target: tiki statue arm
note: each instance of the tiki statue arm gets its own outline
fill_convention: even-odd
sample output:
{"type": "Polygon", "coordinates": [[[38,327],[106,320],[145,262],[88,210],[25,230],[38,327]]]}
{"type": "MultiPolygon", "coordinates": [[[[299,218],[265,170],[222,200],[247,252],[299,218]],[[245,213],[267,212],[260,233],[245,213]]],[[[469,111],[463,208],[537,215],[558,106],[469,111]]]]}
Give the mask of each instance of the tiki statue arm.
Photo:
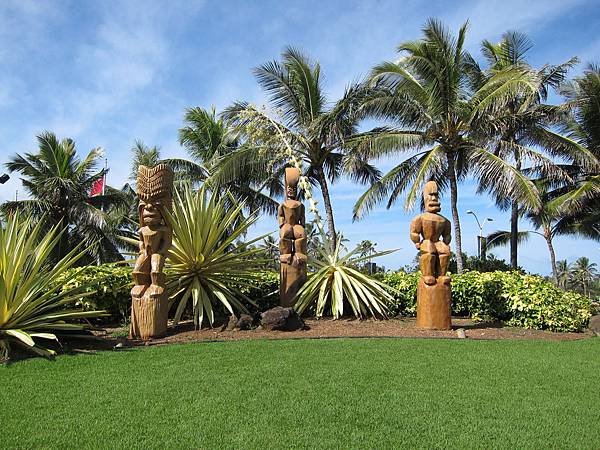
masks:
{"type": "Polygon", "coordinates": [[[283,206],[281,203],[278,207],[278,212],[277,210],[279,227],[280,229],[285,223],[285,218],[283,210],[283,206]]]}
{"type": "Polygon", "coordinates": [[[447,219],[445,225],[442,235],[443,241],[446,245],[450,244],[451,240],[451,222],[447,219]]]}
{"type": "Polygon", "coordinates": [[[421,241],[422,228],[422,224],[421,217],[417,215],[412,221],[410,225],[410,239],[415,245],[417,249],[420,249],[421,241]]]}

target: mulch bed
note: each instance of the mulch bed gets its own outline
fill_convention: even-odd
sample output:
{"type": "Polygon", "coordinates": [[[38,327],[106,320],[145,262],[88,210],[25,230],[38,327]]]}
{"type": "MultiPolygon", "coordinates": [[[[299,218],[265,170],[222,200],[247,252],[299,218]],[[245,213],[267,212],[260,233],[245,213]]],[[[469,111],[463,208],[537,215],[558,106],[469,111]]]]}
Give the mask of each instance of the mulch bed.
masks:
{"type": "Polygon", "coordinates": [[[445,331],[422,330],[415,328],[415,318],[396,318],[388,320],[324,319],[314,319],[304,319],[309,329],[291,332],[277,331],[265,331],[260,328],[244,331],[226,331],[220,326],[195,330],[191,322],[183,322],[176,328],[169,328],[168,336],[146,342],[130,340],[125,337],[115,337],[115,334],[124,334],[124,328],[108,328],[103,332],[97,333],[98,339],[86,342],[71,343],[71,349],[96,350],[113,348],[117,345],[125,347],[147,345],[161,345],[175,343],[243,340],[256,339],[308,339],[341,338],[397,337],[412,338],[434,338],[459,339],[458,330],[463,329],[467,339],[486,339],[539,340],[558,341],[584,339],[595,335],[592,331],[587,330],[581,333],[560,333],[503,326],[503,323],[477,323],[465,318],[452,318],[453,329],[445,331]]]}

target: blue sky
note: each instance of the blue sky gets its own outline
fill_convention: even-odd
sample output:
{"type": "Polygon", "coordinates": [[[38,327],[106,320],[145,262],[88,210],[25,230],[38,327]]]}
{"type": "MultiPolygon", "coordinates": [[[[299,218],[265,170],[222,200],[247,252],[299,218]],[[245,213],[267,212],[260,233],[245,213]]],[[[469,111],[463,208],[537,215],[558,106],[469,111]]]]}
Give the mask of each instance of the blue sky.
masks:
{"type": "MultiPolygon", "coordinates": [[[[430,1],[259,1],[51,1],[3,0],[0,6],[0,164],[12,154],[36,150],[35,135],[43,130],[53,130],[58,136],[75,138],[80,152],[103,146],[110,167],[109,184],[120,187],[126,180],[130,165],[129,150],[136,138],[161,147],[163,157],[186,156],[176,140],[185,107],[195,106],[223,108],[234,100],[247,100],[261,105],[265,100],[251,73],[252,66],[277,58],[286,45],[296,45],[321,63],[328,97],[336,100],[349,82],[367,73],[375,63],[394,58],[397,43],[420,37],[420,29],[429,16],[440,18],[455,31],[467,18],[471,22],[466,46],[476,55],[481,39],[498,40],[503,32],[510,29],[526,32],[536,45],[530,53],[531,64],[558,63],[577,55],[583,62],[600,61],[600,3],[593,1],[576,0],[430,1]]],[[[378,249],[401,248],[380,261],[391,269],[411,262],[415,254],[408,238],[408,225],[413,213],[404,212],[400,203],[387,211],[382,205],[361,222],[352,223],[350,209],[364,188],[344,180],[332,187],[337,226],[353,243],[367,238],[377,243],[378,249]]],[[[494,218],[485,231],[508,228],[508,213],[497,210],[488,196],[477,196],[470,182],[460,187],[459,204],[462,215],[464,249],[471,254],[476,253],[477,224],[465,212],[471,208],[481,217],[494,218]]],[[[557,258],[571,260],[584,255],[600,263],[600,243],[558,237],[556,244],[557,258]]],[[[549,273],[548,252],[542,239],[535,235],[523,249],[520,262],[527,270],[545,274],[549,273]]],[[[0,201],[15,197],[15,191],[21,189],[19,180],[15,177],[0,187],[0,201]]],[[[275,229],[275,219],[263,218],[255,231],[260,234],[275,229]]],[[[380,161],[382,171],[391,168],[394,161],[380,161]]],[[[495,250],[495,255],[506,258],[507,250],[495,250]]],[[[442,212],[450,216],[447,201],[442,212]]]]}

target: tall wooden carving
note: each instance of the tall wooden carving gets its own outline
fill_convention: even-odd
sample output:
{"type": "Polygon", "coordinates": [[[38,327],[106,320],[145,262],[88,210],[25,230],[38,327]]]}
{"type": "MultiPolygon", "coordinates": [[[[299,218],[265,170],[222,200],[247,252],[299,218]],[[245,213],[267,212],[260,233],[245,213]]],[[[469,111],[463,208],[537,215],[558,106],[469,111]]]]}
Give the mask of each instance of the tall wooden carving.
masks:
{"type": "Polygon", "coordinates": [[[165,210],[170,210],[172,205],[173,173],[169,166],[162,164],[151,168],[144,166],[139,167],[137,182],[139,202],[138,210],[140,226],[139,233],[139,254],[133,270],[134,287],[131,292],[132,300],[130,337],[145,340],[164,335],[167,329],[168,305],[168,299],[166,289],[166,278],[163,270],[165,261],[172,242],[172,229],[165,217],[165,210]]]}
{"type": "Polygon", "coordinates": [[[293,306],[297,292],[306,280],[307,266],[307,238],[305,228],[305,207],[297,198],[297,187],[300,176],[299,170],[294,168],[285,168],[285,190],[286,200],[278,207],[278,218],[280,233],[280,241],[279,245],[280,253],[280,305],[286,307],[293,306]]]}
{"type": "Polygon", "coordinates": [[[416,326],[420,328],[435,329],[451,329],[451,279],[446,275],[450,256],[451,222],[438,213],[441,209],[439,199],[437,183],[431,181],[425,184],[424,195],[425,213],[421,214],[413,219],[410,226],[410,238],[420,252],[420,269],[422,275],[418,285],[417,298],[417,317],[416,326]]]}

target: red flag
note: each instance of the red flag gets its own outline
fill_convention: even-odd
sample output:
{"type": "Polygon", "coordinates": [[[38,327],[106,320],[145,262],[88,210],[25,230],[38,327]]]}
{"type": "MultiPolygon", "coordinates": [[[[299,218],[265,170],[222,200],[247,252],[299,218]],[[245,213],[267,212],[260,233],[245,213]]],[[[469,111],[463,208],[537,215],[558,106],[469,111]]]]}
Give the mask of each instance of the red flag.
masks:
{"type": "Polygon", "coordinates": [[[101,178],[94,182],[91,188],[90,195],[91,196],[95,196],[100,195],[103,193],[104,183],[104,174],[101,178]]]}

